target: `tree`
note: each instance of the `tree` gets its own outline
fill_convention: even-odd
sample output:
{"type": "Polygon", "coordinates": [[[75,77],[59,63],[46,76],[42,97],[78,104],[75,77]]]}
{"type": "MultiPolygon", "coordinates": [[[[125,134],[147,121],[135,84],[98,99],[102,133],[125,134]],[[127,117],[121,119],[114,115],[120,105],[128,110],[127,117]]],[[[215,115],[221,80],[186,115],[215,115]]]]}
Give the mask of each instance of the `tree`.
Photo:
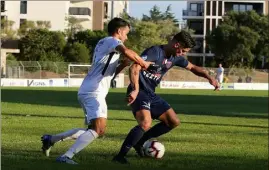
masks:
{"type": "Polygon", "coordinates": [[[99,40],[107,36],[107,33],[105,31],[99,30],[94,31],[88,30],[84,30],[86,31],[80,31],[75,34],[74,35],[73,42],[78,42],[80,43],[85,44],[89,51],[90,59],[92,58],[95,47],[99,40]]]}
{"type": "Polygon", "coordinates": [[[68,23],[67,29],[65,29],[65,32],[68,38],[71,39],[72,39],[77,32],[81,31],[83,27],[82,28],[81,21],[75,17],[71,16],[69,17],[66,18],[66,19],[68,23]]]}
{"type": "Polygon", "coordinates": [[[16,37],[17,31],[13,29],[13,26],[15,22],[10,20],[2,19],[1,22],[1,39],[4,40],[11,39],[15,39],[17,36],[16,37]]]}
{"type": "Polygon", "coordinates": [[[142,21],[151,21],[156,22],[164,19],[164,16],[160,10],[160,8],[156,5],[154,5],[152,9],[149,11],[150,15],[148,16],[144,14],[143,13],[142,21]]]}
{"type": "Polygon", "coordinates": [[[51,28],[51,24],[50,21],[43,21],[39,20],[37,21],[36,22],[36,27],[40,29],[47,29],[51,28]]]}
{"type": "Polygon", "coordinates": [[[18,56],[19,60],[26,61],[40,61],[38,60],[47,61],[45,60],[54,61],[61,61],[64,59],[62,58],[55,58],[55,56],[62,56],[63,50],[66,43],[65,38],[63,33],[55,31],[50,31],[46,29],[32,29],[27,32],[25,36],[20,39],[19,44],[20,53],[18,56]],[[48,55],[48,53],[53,54],[53,56],[48,55]]]}
{"type": "Polygon", "coordinates": [[[219,61],[221,61],[227,67],[237,67],[250,66],[254,58],[254,55],[250,51],[254,49],[258,42],[259,37],[258,33],[257,33],[249,28],[244,26],[235,27],[230,25],[224,24],[222,24],[215,29],[211,32],[210,36],[207,37],[208,42],[210,45],[211,50],[215,53],[215,58],[219,61]]]}
{"type": "Polygon", "coordinates": [[[132,25],[133,29],[129,34],[128,37],[128,41],[125,43],[127,47],[129,47],[135,51],[140,54],[142,51],[151,46],[154,45],[167,43],[167,38],[166,40],[167,35],[163,34],[162,33],[163,29],[160,29],[160,26],[157,24],[152,22],[142,21],[137,21],[132,25]]]}
{"type": "Polygon", "coordinates": [[[256,32],[260,35],[258,42],[255,48],[251,51],[254,55],[256,60],[260,60],[264,56],[269,56],[269,21],[268,16],[260,15],[254,11],[242,12],[238,13],[238,12],[231,11],[224,19],[224,23],[227,24],[237,27],[240,26],[246,26],[250,28],[252,30],[256,32]]]}
{"type": "Polygon", "coordinates": [[[37,21],[25,20],[21,25],[19,29],[18,30],[18,35],[21,37],[25,36],[28,31],[34,29],[47,29],[51,28],[51,26],[50,21],[37,21]]]}
{"type": "Polygon", "coordinates": [[[88,63],[89,61],[89,51],[85,44],[79,43],[80,42],[76,42],[72,43],[68,43],[65,48],[64,53],[66,63],[67,62],[73,62],[84,63],[88,63]]]}
{"type": "Polygon", "coordinates": [[[177,25],[179,24],[179,22],[175,17],[175,15],[171,12],[172,10],[171,5],[172,4],[168,5],[166,10],[163,15],[163,16],[165,20],[169,20],[173,21],[174,24],[177,25]]]}
{"type": "Polygon", "coordinates": [[[222,60],[226,61],[227,66],[233,65],[233,63],[227,63],[228,62],[238,61],[238,58],[241,58],[241,63],[234,64],[238,66],[243,66],[254,67],[254,60],[259,60],[263,56],[269,56],[269,25],[268,16],[259,15],[254,11],[242,12],[238,13],[238,12],[231,11],[224,17],[224,21],[214,30],[211,33],[207,38],[208,40],[209,46],[214,53],[216,54],[215,58],[218,60],[222,60]],[[247,32],[242,32],[244,30],[247,32]]]}

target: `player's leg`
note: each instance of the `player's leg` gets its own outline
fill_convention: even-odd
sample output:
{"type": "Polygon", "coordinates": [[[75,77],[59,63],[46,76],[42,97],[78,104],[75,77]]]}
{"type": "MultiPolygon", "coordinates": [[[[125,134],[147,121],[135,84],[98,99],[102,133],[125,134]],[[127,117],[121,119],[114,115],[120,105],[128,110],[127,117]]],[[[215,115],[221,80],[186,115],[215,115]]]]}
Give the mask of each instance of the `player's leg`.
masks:
{"type": "Polygon", "coordinates": [[[221,89],[223,82],[224,77],[222,76],[220,76],[219,79],[219,86],[220,86],[219,90],[221,90],[221,89]]]}
{"type": "Polygon", "coordinates": [[[135,117],[138,123],[138,125],[132,128],[125,139],[118,154],[112,160],[120,163],[128,163],[125,157],[131,148],[139,141],[146,131],[150,128],[152,121],[149,110],[141,110],[136,112],[135,117]]]}
{"type": "Polygon", "coordinates": [[[50,151],[53,145],[58,142],[63,141],[74,139],[77,139],[78,137],[79,136],[87,130],[84,128],[75,128],[77,129],[72,129],[65,132],[54,135],[44,135],[41,137],[42,145],[42,149],[43,153],[47,156],[49,156],[50,151]]]}
{"type": "Polygon", "coordinates": [[[103,135],[105,132],[107,117],[107,108],[105,100],[105,98],[101,98],[87,97],[83,99],[83,103],[84,107],[87,112],[87,116],[88,124],[89,124],[88,128],[84,133],[80,135],[76,141],[69,149],[65,154],[57,158],[57,161],[60,162],[68,163],[72,164],[76,164],[72,159],[74,155],[78,153],[92,142],[99,136],[103,135]]]}
{"type": "MultiPolygon", "coordinates": [[[[86,131],[87,128],[75,128],[77,129],[72,129],[62,133],[54,135],[50,135],[48,134],[44,135],[41,137],[42,145],[42,149],[43,153],[47,156],[49,156],[50,152],[51,149],[54,144],[60,141],[63,141],[73,139],[77,139],[78,137],[79,136],[86,131]]],[[[84,112],[85,118],[85,125],[87,125],[87,112],[83,104],[84,100],[80,99],[82,97],[78,97],[78,100],[84,112]]]]}
{"type": "Polygon", "coordinates": [[[125,139],[118,154],[112,160],[120,163],[128,163],[125,157],[131,148],[138,142],[145,132],[146,131],[151,127],[152,120],[150,112],[150,101],[147,95],[142,91],[140,91],[134,103],[131,105],[133,113],[138,123],[138,125],[132,128],[125,139]]]}
{"type": "Polygon", "coordinates": [[[145,142],[146,141],[152,138],[155,138],[167,133],[180,124],[180,121],[177,116],[173,109],[172,109],[168,103],[158,96],[157,95],[153,103],[152,101],[151,112],[152,118],[160,120],[161,122],[153,126],[150,130],[146,132],[136,145],[134,147],[137,152],[139,156],[143,156],[142,147],[145,142]]]}
{"type": "Polygon", "coordinates": [[[219,90],[221,89],[222,82],[223,80],[223,76],[217,76],[217,78],[216,79],[220,87],[220,88],[216,90],[219,90]]]}

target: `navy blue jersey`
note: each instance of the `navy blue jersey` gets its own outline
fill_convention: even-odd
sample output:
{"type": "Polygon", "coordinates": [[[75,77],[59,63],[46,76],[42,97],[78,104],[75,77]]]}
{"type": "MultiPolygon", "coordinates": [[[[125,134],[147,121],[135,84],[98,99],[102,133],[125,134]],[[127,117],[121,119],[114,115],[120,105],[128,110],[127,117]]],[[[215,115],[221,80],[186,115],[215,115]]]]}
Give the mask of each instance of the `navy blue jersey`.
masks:
{"type": "Polygon", "coordinates": [[[139,77],[139,83],[140,89],[150,92],[155,92],[155,88],[157,87],[165,73],[174,66],[178,66],[181,67],[186,68],[188,64],[188,59],[187,61],[184,57],[178,56],[180,57],[175,57],[171,56],[170,58],[166,58],[165,53],[163,46],[152,46],[144,51],[141,55],[142,58],[146,61],[150,61],[160,66],[160,68],[156,74],[151,73],[145,70],[141,70],[139,77]]]}

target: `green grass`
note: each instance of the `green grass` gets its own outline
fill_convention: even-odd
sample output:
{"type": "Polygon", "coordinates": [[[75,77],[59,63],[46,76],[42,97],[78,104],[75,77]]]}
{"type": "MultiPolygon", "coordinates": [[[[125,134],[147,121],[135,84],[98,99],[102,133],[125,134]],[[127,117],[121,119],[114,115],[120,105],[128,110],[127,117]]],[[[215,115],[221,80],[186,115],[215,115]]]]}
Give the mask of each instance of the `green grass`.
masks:
{"type": "Polygon", "coordinates": [[[149,159],[139,159],[132,149],[128,156],[131,166],[115,164],[110,161],[118,151],[127,133],[136,123],[129,108],[124,101],[125,89],[114,89],[109,93],[107,100],[109,111],[109,118],[106,136],[97,140],[73,158],[81,165],[74,166],[56,163],[55,158],[66,151],[73,141],[69,141],[58,143],[53,147],[50,158],[42,156],[40,137],[44,132],[54,134],[77,127],[83,127],[83,113],[77,101],[77,89],[70,88],[3,88],[1,108],[2,112],[2,134],[1,159],[2,169],[12,170],[23,169],[35,170],[39,169],[50,170],[65,170],[74,169],[84,170],[88,169],[93,170],[119,170],[124,169],[133,170],[147,170],[151,169],[158,170],[168,169],[183,170],[230,170],[234,169],[241,170],[263,170],[268,169],[268,91],[225,91],[215,92],[207,90],[162,90],[158,89],[157,93],[167,100],[178,114],[181,121],[181,126],[157,139],[167,147],[163,159],[159,160],[149,159]]]}

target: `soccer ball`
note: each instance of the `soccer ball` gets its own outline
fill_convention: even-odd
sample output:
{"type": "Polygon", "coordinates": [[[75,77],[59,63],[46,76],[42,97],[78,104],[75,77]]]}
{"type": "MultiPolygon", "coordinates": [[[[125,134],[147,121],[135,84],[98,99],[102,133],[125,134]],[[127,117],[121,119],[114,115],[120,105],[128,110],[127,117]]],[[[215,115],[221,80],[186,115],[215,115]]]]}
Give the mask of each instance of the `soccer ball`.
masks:
{"type": "Polygon", "coordinates": [[[144,151],[145,155],[150,157],[157,158],[162,158],[165,152],[165,148],[163,144],[156,140],[149,140],[145,142],[143,146],[144,151]]]}

